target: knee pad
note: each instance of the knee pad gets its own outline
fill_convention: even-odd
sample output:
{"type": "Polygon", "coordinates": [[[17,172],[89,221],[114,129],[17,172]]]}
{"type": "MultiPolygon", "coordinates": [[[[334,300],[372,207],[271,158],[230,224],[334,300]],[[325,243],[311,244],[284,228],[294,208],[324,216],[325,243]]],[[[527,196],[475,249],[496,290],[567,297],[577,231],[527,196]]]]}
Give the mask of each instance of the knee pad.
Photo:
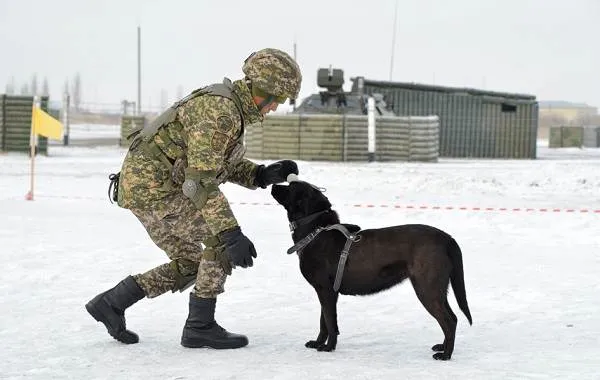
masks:
{"type": "Polygon", "coordinates": [[[171,293],[175,293],[177,291],[182,292],[194,284],[196,280],[198,263],[194,263],[193,261],[181,258],[170,261],[170,266],[173,271],[175,275],[175,283],[171,293]]]}

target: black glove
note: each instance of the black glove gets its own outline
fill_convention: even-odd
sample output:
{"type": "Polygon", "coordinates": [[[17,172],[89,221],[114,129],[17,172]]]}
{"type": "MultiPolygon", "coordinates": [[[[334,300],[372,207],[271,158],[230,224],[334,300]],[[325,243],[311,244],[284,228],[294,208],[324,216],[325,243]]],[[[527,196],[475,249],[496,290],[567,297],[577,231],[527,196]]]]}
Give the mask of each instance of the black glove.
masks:
{"type": "Polygon", "coordinates": [[[254,182],[255,185],[264,188],[270,185],[287,181],[287,176],[292,173],[298,175],[298,168],[296,163],[291,160],[281,160],[267,166],[261,165],[258,167],[256,176],[254,182]]]}
{"type": "Polygon", "coordinates": [[[253,244],[241,231],[240,227],[234,227],[236,228],[219,233],[218,238],[225,246],[225,252],[229,258],[230,263],[234,266],[240,266],[244,268],[251,267],[253,266],[253,261],[252,257],[256,258],[257,254],[253,244]]]}

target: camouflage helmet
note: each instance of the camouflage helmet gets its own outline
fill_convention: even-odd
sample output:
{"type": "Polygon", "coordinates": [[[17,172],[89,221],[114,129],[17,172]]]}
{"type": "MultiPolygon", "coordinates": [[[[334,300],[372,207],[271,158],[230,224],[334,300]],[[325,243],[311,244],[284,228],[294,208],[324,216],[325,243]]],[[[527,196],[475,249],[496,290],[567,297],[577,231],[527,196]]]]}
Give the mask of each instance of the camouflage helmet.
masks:
{"type": "Polygon", "coordinates": [[[277,97],[283,97],[296,99],[300,90],[302,78],[301,71],[298,65],[290,55],[278,49],[267,48],[252,53],[244,62],[242,70],[252,83],[252,85],[267,93],[277,97]]]}

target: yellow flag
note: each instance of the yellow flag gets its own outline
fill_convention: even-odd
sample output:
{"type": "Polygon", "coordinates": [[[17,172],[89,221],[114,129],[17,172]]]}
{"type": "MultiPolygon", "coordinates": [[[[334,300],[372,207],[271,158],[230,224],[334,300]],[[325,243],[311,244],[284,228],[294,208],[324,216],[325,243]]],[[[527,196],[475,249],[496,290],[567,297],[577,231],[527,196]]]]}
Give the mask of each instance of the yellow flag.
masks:
{"type": "Polygon", "coordinates": [[[33,133],[41,135],[53,139],[57,140],[61,140],[63,136],[63,125],[57,120],[48,114],[38,107],[34,107],[32,117],[33,133]]]}

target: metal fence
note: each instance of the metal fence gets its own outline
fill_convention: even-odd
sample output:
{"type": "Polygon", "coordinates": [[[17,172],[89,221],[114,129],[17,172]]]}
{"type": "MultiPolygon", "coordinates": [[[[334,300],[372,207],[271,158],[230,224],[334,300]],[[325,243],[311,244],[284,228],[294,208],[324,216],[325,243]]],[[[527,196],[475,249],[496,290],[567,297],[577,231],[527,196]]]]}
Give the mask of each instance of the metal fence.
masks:
{"type": "MultiPolygon", "coordinates": [[[[261,126],[251,126],[246,130],[245,139],[248,157],[262,159],[279,159],[284,158],[314,161],[368,161],[369,155],[368,117],[361,115],[290,114],[285,115],[268,115],[261,126]]],[[[375,123],[375,147],[374,156],[376,161],[413,161],[436,162],[439,154],[439,120],[437,116],[425,117],[377,117],[375,123]]]]}
{"type": "Polygon", "coordinates": [[[585,147],[589,147],[593,148],[600,147],[600,127],[594,126],[557,126],[555,127],[550,127],[549,142],[549,147],[552,148],[579,147],[577,148],[585,147]]]}
{"type": "Polygon", "coordinates": [[[583,147],[594,147],[592,148],[600,147],[600,126],[583,126],[583,147]]]}

